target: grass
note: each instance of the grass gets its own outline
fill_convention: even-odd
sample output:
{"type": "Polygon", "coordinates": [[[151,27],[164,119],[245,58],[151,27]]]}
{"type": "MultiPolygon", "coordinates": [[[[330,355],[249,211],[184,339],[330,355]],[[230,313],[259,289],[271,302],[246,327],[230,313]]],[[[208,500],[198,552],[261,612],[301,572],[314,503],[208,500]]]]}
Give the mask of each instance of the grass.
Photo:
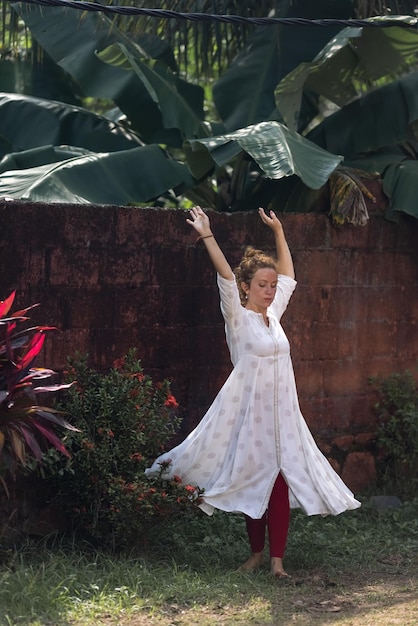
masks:
{"type": "Polygon", "coordinates": [[[88,626],[92,624],[103,626],[141,626],[208,625],[255,626],[329,624],[344,626],[392,625],[411,626],[417,622],[418,499],[386,513],[377,513],[365,504],[361,509],[338,517],[308,518],[297,512],[293,513],[285,564],[292,577],[289,581],[276,581],[269,576],[268,566],[253,574],[236,573],[236,567],[246,558],[248,550],[243,519],[239,516],[216,513],[212,519],[197,513],[157,528],[146,549],[129,555],[109,555],[88,545],[51,538],[42,542],[30,542],[16,550],[3,550],[0,554],[0,626],[88,626]]]}

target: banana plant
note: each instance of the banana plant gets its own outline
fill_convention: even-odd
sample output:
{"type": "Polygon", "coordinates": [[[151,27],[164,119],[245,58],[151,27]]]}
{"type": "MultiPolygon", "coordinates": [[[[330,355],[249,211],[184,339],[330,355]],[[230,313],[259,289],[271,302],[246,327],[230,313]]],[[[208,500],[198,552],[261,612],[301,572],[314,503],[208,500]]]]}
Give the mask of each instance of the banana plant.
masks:
{"type": "Polygon", "coordinates": [[[55,432],[56,427],[77,431],[65,418],[63,414],[46,405],[37,403],[37,396],[69,388],[74,383],[64,384],[44,384],[56,373],[44,367],[39,368],[35,367],[35,362],[44,344],[46,333],[56,329],[48,326],[35,326],[19,330],[17,325],[28,320],[28,313],[35,305],[10,313],[15,297],[14,291],[5,300],[0,302],[0,482],[8,494],[7,475],[14,476],[18,466],[26,468],[30,457],[40,462],[43,452],[47,446],[52,446],[68,457],[66,448],[55,432]]]}
{"type": "MultiPolygon", "coordinates": [[[[352,207],[345,196],[348,181],[360,203],[364,196],[357,172],[382,148],[396,150],[411,139],[416,118],[413,103],[414,71],[418,58],[414,18],[393,18],[394,26],[388,29],[377,28],[375,23],[360,29],[303,28],[303,42],[299,41],[297,27],[257,27],[234,60],[213,86],[213,119],[205,120],[203,87],[184,80],[168,45],[156,35],[140,33],[130,37],[104,14],[16,3],[14,7],[37,43],[60,68],[68,74],[85,96],[106,99],[119,109],[118,123],[150,148],[148,167],[164,179],[164,184],[150,188],[147,175],[137,177],[136,183],[141,189],[133,194],[117,194],[102,187],[98,196],[90,173],[91,155],[76,157],[76,168],[62,160],[55,168],[47,163],[36,163],[33,168],[7,170],[7,160],[0,169],[0,195],[52,201],[50,189],[57,189],[57,200],[106,203],[137,203],[154,201],[160,197],[179,203],[187,199],[221,210],[234,211],[269,204],[278,210],[307,209],[331,186],[332,213],[342,219],[341,197],[355,223],[364,223],[364,212],[352,207]],[[402,108],[402,95],[409,81],[411,95],[406,112],[402,108]],[[47,179],[58,175],[59,184],[44,185],[40,182],[45,173],[47,179]],[[266,123],[270,130],[268,159],[262,157],[266,142],[266,123]],[[72,174],[82,180],[81,190],[71,180],[72,174]],[[396,111],[391,120],[385,116],[388,111],[396,111]],[[298,141],[291,140],[292,132],[298,133],[298,141]],[[269,172],[274,162],[274,176],[269,172]],[[318,146],[323,149],[312,156],[318,146]]],[[[307,17],[331,17],[336,8],[332,0],[322,0],[318,3],[302,3],[307,17]]],[[[404,203],[405,194],[395,200],[393,188],[391,212],[412,212],[404,203]]],[[[114,167],[114,187],[125,185],[122,169],[114,167]]],[[[134,161],[143,149],[133,145],[128,148],[134,161]]],[[[284,11],[299,3],[284,2],[279,6],[284,11]]],[[[103,150],[95,147],[98,162],[105,158],[103,150]]],[[[7,144],[14,140],[8,138],[4,153],[15,152],[7,144]]],[[[386,187],[396,178],[387,176],[386,187]]],[[[66,139],[76,149],[80,143],[66,139]]],[[[416,185],[410,176],[408,185],[416,185]]],[[[13,138],[13,122],[9,135],[13,138]]],[[[343,3],[346,12],[350,3],[343,3]]]]}
{"type": "MultiPolygon", "coordinates": [[[[150,189],[148,175],[134,177],[140,188],[136,195],[116,194],[106,185],[93,185],[94,177],[83,172],[88,158],[79,157],[76,163],[63,161],[56,166],[38,162],[24,171],[14,169],[6,171],[7,161],[0,165],[0,195],[35,200],[108,203],[137,203],[150,201],[170,191],[175,195],[180,190],[195,201],[214,206],[221,210],[233,210],[244,208],[248,202],[256,202],[265,177],[268,188],[271,178],[253,159],[252,154],[264,139],[252,122],[262,120],[267,110],[262,103],[268,90],[272,102],[275,81],[272,69],[278,65],[273,57],[278,44],[277,37],[267,45],[270,50],[270,61],[261,81],[257,76],[255,106],[252,113],[245,118],[248,124],[241,134],[247,134],[248,148],[241,149],[230,162],[220,166],[203,151],[190,150],[189,140],[215,138],[228,130],[229,120],[203,121],[203,88],[180,79],[165,46],[157,37],[141,36],[132,42],[104,16],[96,13],[85,15],[81,22],[76,11],[68,12],[56,7],[38,7],[16,4],[16,8],[38,43],[48,54],[89,96],[110,98],[126,117],[128,127],[143,143],[164,142],[167,161],[157,160],[160,150],[148,151],[148,165],[171,187],[150,189]],[[228,199],[215,191],[231,165],[237,173],[232,193],[228,199]],[[79,192],[69,178],[78,173],[77,186],[90,187],[79,192]],[[169,172],[176,166],[177,178],[171,183],[173,177],[169,172]],[[59,176],[59,185],[53,180],[59,176]],[[81,51],[74,56],[74,49],[81,51]]],[[[278,154],[274,180],[308,171],[310,161],[307,152],[316,151],[301,136],[298,141],[283,141],[283,132],[271,135],[272,151],[278,154]],[[305,144],[306,151],[300,149],[300,144],[305,144]]],[[[254,79],[265,59],[264,37],[257,33],[249,49],[254,50],[245,61],[252,65],[254,79]]],[[[338,156],[317,151],[328,172],[332,171],[340,160],[338,156]]],[[[226,78],[227,83],[244,82],[239,59],[226,78]]],[[[129,171],[123,168],[115,168],[115,179],[121,182],[117,187],[122,191],[129,171]]],[[[327,37],[322,30],[319,42],[312,38],[311,50],[316,51],[327,37]]],[[[132,168],[135,162],[136,151],[132,150],[132,168]]],[[[78,147],[81,141],[72,141],[71,146],[78,147]]],[[[118,162],[118,155],[114,154],[111,159],[118,162]]],[[[318,174],[312,172],[310,178],[317,178],[318,174]]],[[[136,165],[137,171],[142,172],[142,166],[136,165]]],[[[217,92],[218,96],[223,90],[222,84],[217,92]]]]}
{"type": "Polygon", "coordinates": [[[168,196],[172,188],[174,194],[194,185],[195,181],[186,164],[177,161],[157,144],[146,145],[137,134],[118,123],[79,107],[22,95],[0,93],[0,157],[0,196],[34,201],[108,204],[137,204],[161,196],[168,196]]]}
{"type": "Polygon", "coordinates": [[[385,85],[418,68],[418,35],[416,28],[418,21],[416,17],[389,17],[369,19],[370,27],[351,27],[345,28],[329,41],[311,61],[301,63],[283,77],[274,90],[276,105],[287,125],[302,132],[306,130],[301,117],[301,106],[304,94],[307,90],[326,100],[341,109],[354,100],[357,101],[368,93],[385,85]],[[382,19],[393,24],[390,28],[376,28],[382,19]]]}

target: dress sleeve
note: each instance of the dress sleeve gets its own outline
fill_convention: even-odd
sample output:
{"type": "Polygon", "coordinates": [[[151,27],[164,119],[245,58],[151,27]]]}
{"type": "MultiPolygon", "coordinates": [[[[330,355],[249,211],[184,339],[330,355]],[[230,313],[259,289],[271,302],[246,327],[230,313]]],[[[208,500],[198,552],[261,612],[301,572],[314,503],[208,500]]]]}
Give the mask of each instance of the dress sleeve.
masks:
{"type": "Polygon", "coordinates": [[[234,328],[238,328],[241,324],[242,320],[242,314],[243,308],[241,304],[237,285],[235,280],[228,280],[217,274],[217,281],[220,297],[220,308],[226,324],[234,328]]]}
{"type": "Polygon", "coordinates": [[[277,287],[275,297],[273,302],[269,308],[276,317],[280,320],[281,317],[286,309],[290,299],[297,284],[295,280],[287,275],[279,274],[278,277],[277,287]]]}

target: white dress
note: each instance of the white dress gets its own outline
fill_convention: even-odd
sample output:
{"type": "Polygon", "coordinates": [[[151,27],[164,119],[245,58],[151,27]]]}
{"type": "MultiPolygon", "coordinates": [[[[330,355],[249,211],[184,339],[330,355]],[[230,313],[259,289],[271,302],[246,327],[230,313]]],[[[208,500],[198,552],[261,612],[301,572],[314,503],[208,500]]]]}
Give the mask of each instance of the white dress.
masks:
{"type": "Polygon", "coordinates": [[[166,476],[179,475],[183,482],[205,489],[200,507],[209,515],[215,508],[230,512],[242,512],[253,518],[260,518],[266,510],[271,492],[280,471],[289,486],[290,504],[292,508],[300,507],[308,514],[339,514],[344,511],[358,508],[360,504],[319,450],[300,411],[288,340],[279,321],[297,284],[289,276],[279,275],[275,299],[267,311],[269,326],[265,324],[262,315],[247,309],[241,305],[235,280],[227,280],[217,275],[222,314],[225,320],[226,338],[233,366],[233,370],[199,424],[181,444],[160,456],[146,472],[149,476],[159,471],[161,461],[170,461],[166,476]]]}

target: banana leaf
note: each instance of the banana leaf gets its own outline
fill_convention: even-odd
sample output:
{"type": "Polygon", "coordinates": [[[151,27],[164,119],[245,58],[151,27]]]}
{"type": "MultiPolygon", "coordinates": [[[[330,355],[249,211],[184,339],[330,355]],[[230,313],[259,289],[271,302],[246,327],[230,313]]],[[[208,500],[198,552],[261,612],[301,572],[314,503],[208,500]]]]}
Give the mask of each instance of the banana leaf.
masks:
{"type": "MultiPolygon", "coordinates": [[[[311,61],[340,28],[334,26],[320,27],[304,27],[288,25],[282,26],[265,26],[257,29],[229,67],[213,86],[213,97],[217,110],[228,132],[265,120],[273,119],[282,122],[282,118],[277,111],[274,96],[274,90],[280,80],[295,68],[301,62],[311,61]]],[[[318,18],[322,17],[346,19],[350,16],[351,4],[350,0],[314,0],[302,2],[280,2],[280,15],[286,17],[295,17],[318,18]]],[[[305,98],[304,109],[310,120],[316,114],[317,110],[311,99],[305,98]]]]}
{"type": "Polygon", "coordinates": [[[33,41],[31,54],[17,46],[10,58],[0,60],[0,84],[2,92],[18,93],[65,102],[76,105],[81,105],[79,91],[69,76],[46,54],[40,59],[39,48],[33,41]]]}
{"type": "Polygon", "coordinates": [[[22,92],[27,93],[30,87],[32,76],[32,68],[29,62],[22,61],[19,59],[0,60],[0,83],[2,91],[11,92],[22,92]]]}
{"type": "MultiPolygon", "coordinates": [[[[302,63],[282,79],[274,91],[277,107],[287,124],[296,129],[301,107],[303,92],[307,89],[330,100],[341,107],[371,90],[389,83],[418,67],[418,34],[416,27],[418,20],[413,17],[391,17],[384,16],[385,20],[392,19],[394,26],[390,28],[365,27],[361,28],[348,27],[336,35],[318,54],[313,61],[302,63]],[[400,23],[412,25],[410,29],[395,25],[400,23]]],[[[375,17],[368,21],[375,22],[383,18],[375,17]]]]}
{"type": "Polygon", "coordinates": [[[153,200],[171,189],[181,190],[185,187],[191,187],[195,182],[186,166],[168,158],[159,146],[152,145],[111,153],[92,153],[56,163],[48,164],[22,170],[10,170],[0,175],[0,196],[38,202],[64,202],[81,204],[85,203],[127,205],[153,200]]]}
{"type": "Polygon", "coordinates": [[[188,86],[176,76],[167,65],[159,62],[145,62],[136,48],[129,49],[125,44],[119,43],[97,53],[98,58],[105,63],[117,67],[122,68],[126,71],[133,71],[161,111],[164,127],[168,129],[179,129],[184,137],[206,136],[207,132],[202,124],[204,92],[202,88],[193,87],[188,98],[192,105],[183,96],[184,90],[188,86]]]}
{"type": "Polygon", "coordinates": [[[274,92],[280,65],[280,56],[279,29],[264,27],[257,30],[229,68],[218,80],[213,86],[213,97],[216,108],[228,131],[242,128],[265,119],[269,119],[275,109],[274,92]]]}
{"type": "Polygon", "coordinates": [[[342,160],[341,156],[329,153],[278,122],[271,121],[258,124],[226,134],[206,139],[191,140],[188,142],[192,150],[189,154],[189,164],[192,174],[199,166],[200,160],[206,156],[202,151],[202,146],[206,149],[217,166],[221,167],[233,161],[243,150],[252,157],[264,173],[267,178],[278,179],[296,174],[307,186],[316,190],[326,183],[330,175],[342,160]]]}
{"type": "Polygon", "coordinates": [[[58,147],[49,145],[51,146],[43,146],[19,152],[9,153],[0,160],[0,174],[9,170],[14,170],[31,168],[42,165],[50,164],[66,160],[73,157],[80,156],[84,154],[90,154],[89,150],[70,146],[62,146],[58,147]]]}
{"type": "Polygon", "coordinates": [[[380,173],[383,184],[383,191],[390,201],[385,216],[388,220],[398,221],[400,213],[405,213],[418,219],[418,205],[416,199],[418,195],[418,161],[414,159],[408,158],[408,154],[400,148],[396,148],[369,155],[360,159],[347,162],[348,167],[361,168],[370,172],[376,172],[380,173]]]}
{"type": "Polygon", "coordinates": [[[413,72],[358,99],[328,117],[308,134],[307,138],[331,152],[341,154],[347,159],[353,159],[362,154],[375,151],[383,147],[395,145],[413,137],[412,125],[418,118],[418,72],[413,72]]]}
{"type": "Polygon", "coordinates": [[[94,151],[117,151],[137,147],[142,143],[136,134],[128,130],[123,126],[79,107],[58,102],[16,94],[0,93],[0,157],[8,153],[20,151],[47,145],[70,145],[94,151]]]}
{"type": "Polygon", "coordinates": [[[383,190],[390,200],[389,208],[386,214],[386,218],[394,221],[398,220],[400,212],[405,213],[418,219],[418,207],[417,203],[418,187],[418,161],[407,159],[399,163],[392,163],[386,169],[383,178],[383,190]]]}
{"type": "MultiPolygon", "coordinates": [[[[165,129],[159,106],[135,72],[101,62],[96,53],[116,44],[122,44],[130,49],[134,48],[132,41],[118,30],[117,26],[105,16],[97,12],[84,13],[59,7],[43,7],[16,2],[13,6],[30,30],[32,35],[53,60],[65,70],[88,96],[110,99],[125,113],[133,128],[148,143],[164,143],[175,146],[182,146],[182,129],[165,129]]],[[[166,44],[156,37],[144,35],[138,37],[136,43],[145,57],[157,59],[172,67],[171,57],[166,44]]],[[[177,79],[178,90],[183,98],[189,98],[190,106],[197,108],[197,102],[202,102],[201,88],[177,79]]],[[[177,106],[177,100],[171,103],[173,107],[177,106]]],[[[203,118],[203,105],[199,115],[203,118]]]]}

